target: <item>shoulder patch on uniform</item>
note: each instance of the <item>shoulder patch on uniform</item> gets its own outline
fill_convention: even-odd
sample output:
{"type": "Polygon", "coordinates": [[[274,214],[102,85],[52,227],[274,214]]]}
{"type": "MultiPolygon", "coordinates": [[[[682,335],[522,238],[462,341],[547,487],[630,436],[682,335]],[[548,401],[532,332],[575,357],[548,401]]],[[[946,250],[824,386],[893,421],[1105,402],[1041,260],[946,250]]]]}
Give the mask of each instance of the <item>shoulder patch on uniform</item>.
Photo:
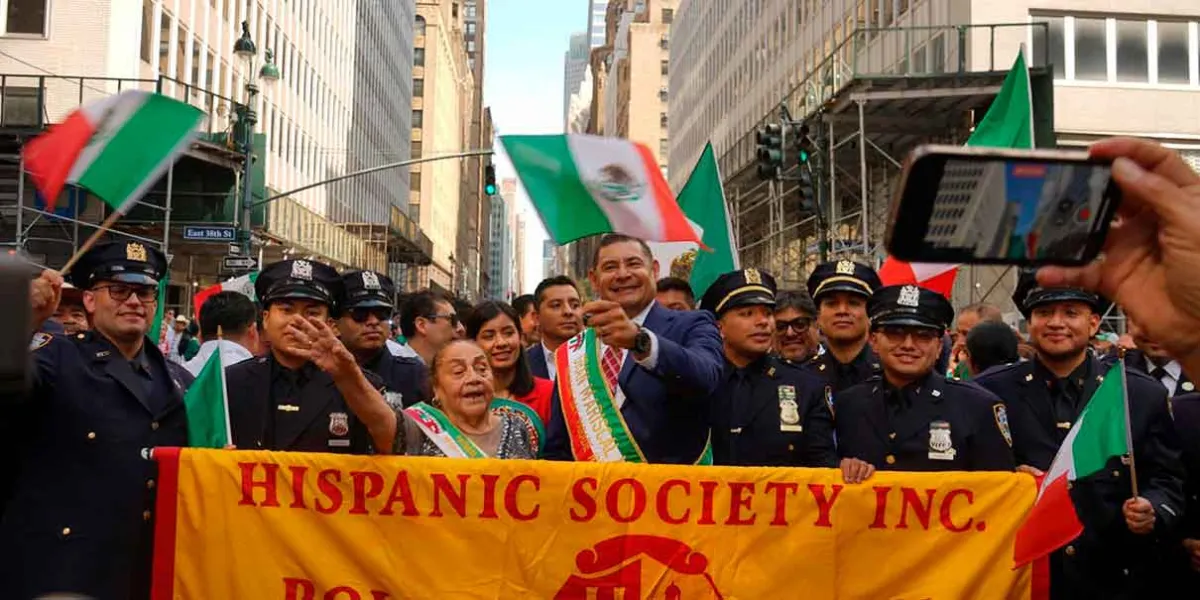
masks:
{"type": "Polygon", "coordinates": [[[41,332],[33,334],[29,348],[32,352],[48,345],[53,338],[53,336],[47,333],[41,332]]]}
{"type": "Polygon", "coordinates": [[[1006,406],[1002,403],[996,403],[992,406],[996,424],[1009,446],[1012,447],[1013,442],[1007,415],[1006,406]]]}

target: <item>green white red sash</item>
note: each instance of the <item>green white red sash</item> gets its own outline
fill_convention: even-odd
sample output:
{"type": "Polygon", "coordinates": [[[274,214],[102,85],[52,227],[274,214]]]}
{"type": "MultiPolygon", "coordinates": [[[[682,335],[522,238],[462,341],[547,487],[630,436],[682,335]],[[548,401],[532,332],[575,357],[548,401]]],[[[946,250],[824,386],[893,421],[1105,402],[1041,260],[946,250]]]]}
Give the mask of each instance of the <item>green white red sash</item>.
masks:
{"type": "Polygon", "coordinates": [[[589,328],[560,346],[555,353],[557,382],[561,406],[574,457],[578,461],[609,462],[647,462],[614,401],[614,392],[602,371],[599,344],[593,329],[589,328]]]}
{"type": "Polygon", "coordinates": [[[448,417],[440,410],[422,401],[403,411],[410,416],[423,432],[447,457],[456,458],[488,458],[487,454],[480,449],[471,439],[452,423],[448,417]]]}
{"type": "Polygon", "coordinates": [[[498,398],[493,401],[492,412],[501,415],[508,414],[515,418],[525,426],[528,432],[532,447],[540,454],[545,438],[544,425],[541,419],[533,409],[524,403],[504,398],[498,398]]]}

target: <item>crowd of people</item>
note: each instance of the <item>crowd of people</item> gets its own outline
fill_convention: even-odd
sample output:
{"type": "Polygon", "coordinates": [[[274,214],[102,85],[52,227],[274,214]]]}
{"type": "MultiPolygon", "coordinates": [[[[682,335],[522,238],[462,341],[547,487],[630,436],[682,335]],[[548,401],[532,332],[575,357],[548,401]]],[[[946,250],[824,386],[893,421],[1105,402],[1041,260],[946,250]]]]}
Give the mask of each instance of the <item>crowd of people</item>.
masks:
{"type": "Polygon", "coordinates": [[[819,264],[801,289],[779,289],[770,273],[750,267],[721,275],[697,300],[686,280],[663,278],[645,241],[614,233],[599,239],[588,282],[594,298],[584,298],[580,283],[562,275],[546,278],[530,296],[470,305],[428,290],[402,297],[388,276],[370,271],[344,272],[313,260],[288,260],[265,266],[255,282],[255,299],[234,291],[214,294],[199,309],[190,361],[177,348],[190,323],[181,321],[174,344],[147,343],[166,262],[161,252],[133,241],[94,246],[65,277],[46,269],[31,284],[30,392],[10,399],[4,441],[9,459],[0,484],[0,589],[15,599],[67,591],[102,599],[148,598],[157,473],[142,449],[189,444],[183,394],[215,351],[225,368],[232,449],[490,458],[838,468],[848,485],[867,482],[876,471],[1017,471],[1039,477],[1113,364],[1125,357],[1133,449],[1072,489],[1085,532],[1050,558],[1052,598],[1191,597],[1200,578],[1200,397],[1187,376],[1200,368],[1200,179],[1176,154],[1145,141],[1117,140],[1096,145],[1094,154],[1115,159],[1114,175],[1126,198],[1101,261],[1082,269],[1047,268],[1024,273],[1013,299],[1029,326],[1027,339],[1001,320],[998,307],[980,303],[957,312],[945,297],[914,285],[883,285],[873,267],[845,259],[819,264]],[[1129,317],[1128,341],[1099,331],[1108,298],[1129,317]]]}

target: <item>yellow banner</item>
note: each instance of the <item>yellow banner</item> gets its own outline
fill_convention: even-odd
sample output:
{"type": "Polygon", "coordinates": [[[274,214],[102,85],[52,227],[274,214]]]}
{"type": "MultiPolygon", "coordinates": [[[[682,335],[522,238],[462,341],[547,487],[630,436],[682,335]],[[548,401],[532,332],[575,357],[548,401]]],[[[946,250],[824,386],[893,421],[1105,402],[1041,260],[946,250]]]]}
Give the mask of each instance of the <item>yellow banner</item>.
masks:
{"type": "Polygon", "coordinates": [[[1000,473],[879,473],[862,485],[844,485],[839,471],[822,469],[745,468],[351,456],[241,451],[159,449],[160,477],[154,588],[154,600],[232,599],[329,600],[551,598],[702,598],[1031,599],[1032,568],[1011,569],[1015,532],[1036,495],[1033,478],[1000,473]]]}

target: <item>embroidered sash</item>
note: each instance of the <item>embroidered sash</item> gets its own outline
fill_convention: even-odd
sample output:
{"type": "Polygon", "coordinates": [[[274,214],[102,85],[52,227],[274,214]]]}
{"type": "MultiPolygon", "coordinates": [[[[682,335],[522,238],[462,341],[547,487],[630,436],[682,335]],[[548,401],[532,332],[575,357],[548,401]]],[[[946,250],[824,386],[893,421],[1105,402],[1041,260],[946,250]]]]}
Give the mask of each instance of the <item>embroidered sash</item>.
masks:
{"type": "Polygon", "coordinates": [[[533,448],[540,456],[545,437],[544,426],[542,420],[532,408],[523,403],[508,399],[498,398],[493,401],[492,411],[499,415],[510,414],[526,427],[533,448]]]}
{"type": "Polygon", "coordinates": [[[577,461],[646,463],[646,459],[615,404],[613,391],[602,371],[599,344],[594,329],[588,328],[558,348],[555,354],[557,382],[561,406],[574,457],[577,461]]]}
{"type": "Polygon", "coordinates": [[[428,404],[421,402],[404,410],[414,421],[425,435],[448,457],[455,458],[487,458],[487,456],[469,437],[456,427],[442,411],[428,404]]]}

